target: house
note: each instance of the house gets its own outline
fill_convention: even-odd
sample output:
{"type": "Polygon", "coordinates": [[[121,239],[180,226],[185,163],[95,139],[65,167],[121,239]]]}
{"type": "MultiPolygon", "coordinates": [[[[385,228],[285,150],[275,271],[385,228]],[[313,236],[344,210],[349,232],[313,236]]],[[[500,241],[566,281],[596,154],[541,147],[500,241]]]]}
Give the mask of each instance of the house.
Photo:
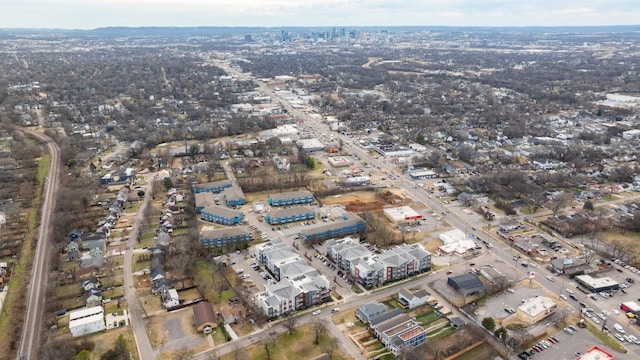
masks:
{"type": "Polygon", "coordinates": [[[80,266],[82,268],[93,268],[102,266],[103,262],[102,252],[97,248],[84,253],[80,258],[81,263],[80,266]]]}
{"type": "Polygon", "coordinates": [[[371,302],[360,305],[356,313],[356,317],[361,321],[366,324],[367,324],[373,319],[387,312],[387,309],[385,305],[377,302],[371,302]]]}
{"type": "Polygon", "coordinates": [[[195,304],[192,308],[194,315],[196,330],[203,333],[207,334],[217,327],[216,317],[211,303],[204,301],[202,301],[195,304]]]}
{"type": "Polygon", "coordinates": [[[104,318],[104,311],[101,305],[88,308],[85,308],[73,311],[69,313],[69,328],[72,336],[76,337],[101,331],[106,329],[104,318]]]}
{"type": "Polygon", "coordinates": [[[426,290],[422,289],[413,293],[405,289],[400,289],[398,293],[398,302],[402,305],[400,306],[406,307],[410,309],[426,304],[429,294],[426,290]]]}
{"type": "Polygon", "coordinates": [[[81,229],[73,229],[68,235],[68,241],[74,241],[78,240],[82,237],[83,233],[83,230],[81,229]]]}
{"type": "Polygon", "coordinates": [[[69,261],[73,261],[77,260],[80,256],[79,247],[78,243],[75,241],[71,241],[67,246],[67,251],[68,259],[69,261]]]}
{"type": "Polygon", "coordinates": [[[156,236],[155,239],[156,246],[161,247],[168,247],[170,243],[170,236],[167,232],[161,231],[159,231],[156,236]]]}
{"type": "Polygon", "coordinates": [[[161,297],[162,303],[162,304],[165,308],[170,309],[179,305],[180,305],[180,299],[178,293],[176,289],[165,289],[162,293],[161,297]]]}
{"type": "Polygon", "coordinates": [[[99,279],[96,277],[91,277],[93,278],[83,281],[81,287],[82,285],[83,290],[86,291],[98,289],[101,287],[101,283],[99,279]]]}

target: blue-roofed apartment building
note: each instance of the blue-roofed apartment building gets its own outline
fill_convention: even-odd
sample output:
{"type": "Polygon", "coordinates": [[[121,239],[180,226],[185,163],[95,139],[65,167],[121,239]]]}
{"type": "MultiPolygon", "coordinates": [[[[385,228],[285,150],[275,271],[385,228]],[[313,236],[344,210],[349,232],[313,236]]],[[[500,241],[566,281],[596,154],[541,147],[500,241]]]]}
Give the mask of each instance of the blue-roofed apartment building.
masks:
{"type": "Polygon", "coordinates": [[[360,233],[365,230],[365,221],[353,213],[346,212],[342,214],[342,219],[337,219],[333,222],[326,223],[322,225],[302,230],[300,233],[301,239],[308,241],[318,241],[360,233]]]}
{"type": "Polygon", "coordinates": [[[211,182],[203,184],[198,184],[194,186],[194,194],[205,192],[220,193],[226,188],[232,187],[232,182],[228,180],[221,180],[219,181],[211,182]]]}
{"type": "Polygon", "coordinates": [[[244,213],[240,211],[233,210],[226,207],[212,205],[201,210],[201,218],[202,220],[216,223],[226,225],[233,225],[239,223],[244,217],[244,213]]]}
{"type": "Polygon", "coordinates": [[[199,240],[204,246],[213,248],[220,247],[226,247],[229,243],[238,244],[249,242],[252,238],[252,230],[245,226],[238,227],[234,227],[211,230],[202,230],[200,235],[199,240]]]}
{"type": "Polygon", "coordinates": [[[242,190],[239,186],[233,186],[223,189],[223,195],[227,206],[231,207],[240,206],[246,204],[246,199],[242,190]]]}
{"type": "Polygon", "coordinates": [[[281,206],[310,203],[314,201],[314,196],[310,191],[304,190],[298,191],[270,194],[268,200],[269,205],[274,206],[281,206]]]}
{"type": "Polygon", "coordinates": [[[265,219],[266,222],[272,225],[282,224],[292,222],[299,221],[310,220],[315,218],[315,212],[313,208],[304,206],[294,207],[276,210],[270,212],[266,214],[265,219]]]}

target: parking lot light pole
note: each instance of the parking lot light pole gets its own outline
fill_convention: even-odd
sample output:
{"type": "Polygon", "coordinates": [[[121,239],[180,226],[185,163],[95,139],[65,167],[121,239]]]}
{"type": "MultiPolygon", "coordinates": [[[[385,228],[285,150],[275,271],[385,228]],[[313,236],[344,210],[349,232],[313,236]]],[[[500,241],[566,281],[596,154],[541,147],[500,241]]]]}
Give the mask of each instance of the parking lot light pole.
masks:
{"type": "Polygon", "coordinates": [[[559,298],[562,293],[564,285],[564,279],[563,279],[560,287],[560,290],[558,296],[559,298]]]}

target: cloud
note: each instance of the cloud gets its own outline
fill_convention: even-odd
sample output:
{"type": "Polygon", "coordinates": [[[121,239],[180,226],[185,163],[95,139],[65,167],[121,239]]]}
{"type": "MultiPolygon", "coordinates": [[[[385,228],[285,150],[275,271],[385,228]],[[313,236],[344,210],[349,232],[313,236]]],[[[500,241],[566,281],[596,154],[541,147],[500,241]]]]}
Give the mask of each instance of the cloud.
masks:
{"type": "Polygon", "coordinates": [[[93,28],[103,26],[343,26],[407,25],[498,26],[636,24],[640,23],[640,1],[634,0],[524,0],[20,0],[3,3],[0,19],[0,27],[32,27],[93,28]]]}

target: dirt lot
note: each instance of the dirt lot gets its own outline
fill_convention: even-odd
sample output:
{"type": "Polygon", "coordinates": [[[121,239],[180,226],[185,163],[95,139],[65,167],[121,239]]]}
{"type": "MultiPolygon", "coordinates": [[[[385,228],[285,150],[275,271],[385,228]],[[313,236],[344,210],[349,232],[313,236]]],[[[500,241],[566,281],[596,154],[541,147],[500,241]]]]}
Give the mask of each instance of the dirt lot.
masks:
{"type": "Polygon", "coordinates": [[[332,196],[322,199],[322,201],[325,205],[340,204],[345,205],[347,211],[356,212],[367,211],[378,212],[382,211],[383,206],[388,205],[403,205],[403,197],[390,191],[386,191],[381,193],[373,192],[356,192],[334,196],[332,196]]]}

